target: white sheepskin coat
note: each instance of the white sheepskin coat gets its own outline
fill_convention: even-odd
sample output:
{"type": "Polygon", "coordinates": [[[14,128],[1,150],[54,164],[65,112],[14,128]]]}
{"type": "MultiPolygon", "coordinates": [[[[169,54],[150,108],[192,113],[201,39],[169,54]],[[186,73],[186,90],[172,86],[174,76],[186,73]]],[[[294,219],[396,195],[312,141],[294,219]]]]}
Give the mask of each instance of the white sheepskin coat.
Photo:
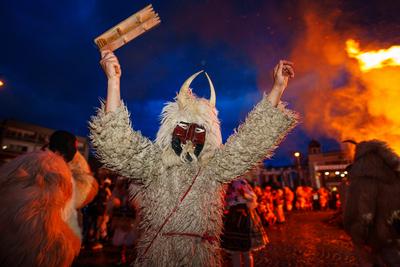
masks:
{"type": "MultiPolygon", "coordinates": [[[[132,129],[128,111],[123,103],[115,112],[104,113],[104,105],[90,123],[92,142],[100,159],[109,168],[135,180],[142,185],[140,200],[143,206],[141,228],[143,232],[138,244],[138,256],[135,266],[221,266],[219,239],[222,230],[223,184],[231,181],[244,173],[266,157],[270,156],[277,145],[296,124],[297,115],[283,108],[272,107],[265,95],[262,101],[253,109],[245,121],[229,139],[225,145],[220,144],[220,130],[215,107],[208,115],[213,119],[202,121],[201,117],[196,116],[196,110],[191,110],[189,105],[187,112],[179,113],[179,105],[175,102],[170,103],[163,109],[162,124],[155,143],[144,137],[139,132],[132,129]],[[206,142],[197,162],[184,163],[174,154],[170,144],[173,129],[180,120],[197,123],[206,128],[206,142]],[[182,235],[171,236],[167,233],[187,233],[201,235],[205,234],[217,238],[217,242],[209,242],[200,238],[182,235]],[[157,236],[158,230],[178,202],[179,207],[157,236]],[[180,203],[181,198],[189,187],[198,172],[197,178],[186,198],[180,203]],[[154,238],[154,241],[146,253],[144,252],[154,238]],[[180,116],[171,116],[177,112],[180,116]]],[[[201,114],[202,104],[191,108],[198,108],[201,114]]]]}

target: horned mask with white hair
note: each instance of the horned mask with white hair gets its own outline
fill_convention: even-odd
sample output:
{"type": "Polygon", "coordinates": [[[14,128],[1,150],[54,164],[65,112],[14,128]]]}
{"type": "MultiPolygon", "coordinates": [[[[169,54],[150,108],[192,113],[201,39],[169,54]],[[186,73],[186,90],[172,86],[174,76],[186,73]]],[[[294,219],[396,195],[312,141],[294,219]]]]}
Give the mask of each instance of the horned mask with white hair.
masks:
{"type": "Polygon", "coordinates": [[[189,77],[183,84],[175,99],[175,102],[168,102],[163,109],[161,116],[161,125],[157,134],[156,143],[163,149],[163,161],[169,165],[180,164],[184,162],[205,161],[211,157],[222,142],[220,128],[220,124],[216,107],[216,96],[213,84],[207,73],[205,73],[209,83],[210,89],[210,99],[199,98],[194,94],[190,88],[192,82],[203,70],[189,77]]]}

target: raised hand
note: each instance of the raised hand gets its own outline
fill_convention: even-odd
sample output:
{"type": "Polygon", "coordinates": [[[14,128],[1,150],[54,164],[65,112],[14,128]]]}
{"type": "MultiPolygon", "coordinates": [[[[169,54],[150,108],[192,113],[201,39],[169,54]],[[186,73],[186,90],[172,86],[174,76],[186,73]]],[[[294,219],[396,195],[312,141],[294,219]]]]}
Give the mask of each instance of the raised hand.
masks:
{"type": "Polygon", "coordinates": [[[101,57],[100,64],[102,67],[106,75],[109,80],[118,79],[120,78],[121,74],[121,68],[119,62],[117,58],[112,51],[108,50],[102,50],[101,53],[101,57]]]}
{"type": "Polygon", "coordinates": [[[274,82],[274,86],[282,88],[283,86],[283,91],[287,86],[289,78],[294,78],[294,72],[293,63],[289,61],[284,60],[280,60],[280,61],[275,67],[273,73],[274,82]]]}
{"type": "Polygon", "coordinates": [[[271,91],[268,97],[269,100],[273,106],[277,106],[284,91],[288,84],[289,79],[294,77],[294,72],[293,63],[289,61],[284,60],[280,60],[280,61],[275,67],[273,73],[274,83],[271,91]]]}
{"type": "Polygon", "coordinates": [[[101,58],[100,63],[108,79],[107,95],[106,106],[106,110],[107,112],[111,111],[115,111],[119,107],[121,103],[120,96],[120,86],[121,68],[117,58],[112,51],[108,50],[101,50],[101,58]]]}

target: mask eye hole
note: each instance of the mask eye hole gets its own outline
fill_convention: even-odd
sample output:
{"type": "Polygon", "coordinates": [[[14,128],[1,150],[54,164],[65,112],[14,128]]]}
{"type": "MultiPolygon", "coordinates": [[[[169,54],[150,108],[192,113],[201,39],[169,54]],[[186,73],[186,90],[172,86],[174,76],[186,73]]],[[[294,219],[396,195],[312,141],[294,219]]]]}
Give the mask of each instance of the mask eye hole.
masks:
{"type": "Polygon", "coordinates": [[[188,125],[188,124],[184,122],[180,122],[179,121],[178,126],[185,130],[187,130],[189,126],[188,125]]]}
{"type": "Polygon", "coordinates": [[[205,131],[205,129],[204,128],[196,127],[195,129],[195,133],[204,133],[205,131]]]}

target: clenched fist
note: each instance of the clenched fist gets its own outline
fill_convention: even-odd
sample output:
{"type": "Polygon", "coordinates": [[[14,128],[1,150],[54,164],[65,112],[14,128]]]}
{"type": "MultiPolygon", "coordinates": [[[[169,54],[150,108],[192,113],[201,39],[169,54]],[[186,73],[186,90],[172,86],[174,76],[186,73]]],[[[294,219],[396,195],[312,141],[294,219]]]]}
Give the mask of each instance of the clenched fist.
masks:
{"type": "Polygon", "coordinates": [[[287,87],[288,82],[289,78],[294,78],[294,74],[293,63],[289,61],[284,60],[280,60],[280,61],[275,67],[273,73],[274,82],[274,86],[284,89],[287,87]]]}
{"type": "Polygon", "coordinates": [[[108,50],[105,50],[101,51],[101,58],[100,63],[106,75],[109,80],[118,79],[121,77],[121,68],[117,58],[112,51],[108,50]]]}
{"type": "Polygon", "coordinates": [[[293,78],[294,74],[293,63],[289,61],[284,60],[280,60],[280,62],[276,65],[274,69],[273,74],[274,83],[271,91],[268,96],[269,101],[270,101],[273,106],[277,106],[284,91],[288,84],[288,82],[289,78],[293,78]]]}

